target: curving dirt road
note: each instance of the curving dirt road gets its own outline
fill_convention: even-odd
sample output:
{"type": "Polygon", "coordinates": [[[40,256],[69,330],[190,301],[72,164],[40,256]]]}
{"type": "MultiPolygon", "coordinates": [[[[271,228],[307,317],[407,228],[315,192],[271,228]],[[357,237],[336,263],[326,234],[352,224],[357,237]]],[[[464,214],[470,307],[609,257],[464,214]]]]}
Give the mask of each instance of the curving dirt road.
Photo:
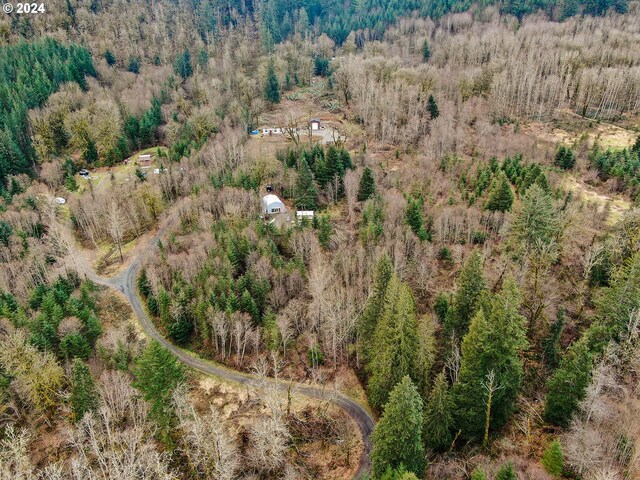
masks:
{"type": "MultiPolygon", "coordinates": [[[[76,264],[81,273],[96,283],[118,290],[126,297],[146,334],[160,343],[186,365],[203,373],[244,385],[259,387],[264,380],[242,372],[232,370],[209,361],[199,358],[193,354],[181,349],[164,338],[156,328],[141,302],[136,291],[136,280],[142,264],[142,252],[150,253],[156,248],[158,240],[178,221],[178,213],[174,214],[166,218],[156,234],[144,245],[148,248],[138,248],[129,266],[114,277],[102,277],[96,274],[82,254],[76,254],[76,264]]],[[[359,404],[345,396],[339,394],[333,396],[329,401],[345,411],[356,423],[361,433],[364,449],[355,478],[358,479],[366,475],[371,469],[370,455],[371,449],[371,435],[374,425],[374,421],[368,412],[359,404]]],[[[318,399],[327,400],[327,392],[320,388],[300,383],[269,379],[281,390],[286,391],[291,385],[298,392],[308,397],[318,399]]]]}

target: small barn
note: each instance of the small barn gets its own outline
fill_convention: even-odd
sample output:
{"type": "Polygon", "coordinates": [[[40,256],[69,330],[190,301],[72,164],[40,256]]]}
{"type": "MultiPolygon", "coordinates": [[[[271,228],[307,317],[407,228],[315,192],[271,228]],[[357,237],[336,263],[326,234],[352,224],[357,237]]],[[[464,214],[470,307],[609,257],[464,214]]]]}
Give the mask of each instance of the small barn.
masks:
{"type": "Polygon", "coordinates": [[[320,130],[321,126],[321,123],[319,119],[315,118],[310,120],[310,126],[312,131],[315,131],[320,130]]]}
{"type": "Polygon", "coordinates": [[[138,156],[138,164],[142,167],[146,167],[150,166],[153,160],[153,155],[149,154],[142,154],[138,156]]]}
{"type": "Polygon", "coordinates": [[[279,197],[273,194],[268,194],[262,198],[263,213],[268,214],[275,214],[282,213],[286,211],[284,204],[279,198],[279,197]]]}

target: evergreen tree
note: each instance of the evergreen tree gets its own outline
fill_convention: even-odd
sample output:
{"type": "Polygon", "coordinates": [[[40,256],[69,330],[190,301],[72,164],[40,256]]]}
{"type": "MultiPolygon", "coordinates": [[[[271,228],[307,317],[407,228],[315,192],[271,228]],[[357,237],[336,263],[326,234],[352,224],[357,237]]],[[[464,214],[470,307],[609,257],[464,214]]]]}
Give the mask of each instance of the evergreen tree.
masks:
{"type": "Polygon", "coordinates": [[[384,305],[387,287],[393,274],[393,267],[390,259],[387,254],[382,254],[377,262],[374,280],[365,306],[364,311],[359,323],[359,340],[358,344],[365,364],[369,362],[371,358],[370,354],[377,325],[384,311],[384,305]]]}
{"type": "Polygon", "coordinates": [[[317,210],[317,192],[312,172],[305,159],[301,159],[296,183],[294,192],[296,209],[305,210],[317,210]]]}
{"type": "Polygon", "coordinates": [[[577,342],[572,345],[560,362],[559,367],[549,379],[547,383],[548,390],[546,399],[544,416],[546,421],[559,426],[567,426],[580,403],[586,397],[586,390],[590,381],[593,362],[593,356],[588,347],[587,337],[583,336],[577,342]]]}
{"type": "Polygon", "coordinates": [[[138,289],[140,293],[144,298],[148,298],[151,293],[152,293],[151,286],[147,277],[146,271],[147,270],[143,268],[138,279],[138,289]]]}
{"type": "Polygon", "coordinates": [[[422,384],[424,380],[423,372],[418,372],[417,365],[417,356],[419,348],[419,342],[415,312],[415,302],[410,288],[393,275],[389,281],[386,292],[384,309],[375,332],[370,364],[368,366],[370,377],[367,388],[371,405],[381,409],[386,402],[391,391],[394,387],[405,375],[409,375],[416,383],[422,384]]]}
{"type": "Polygon", "coordinates": [[[96,145],[94,141],[90,139],[88,139],[86,147],[83,153],[83,160],[89,164],[95,163],[99,158],[97,149],[96,145]]]}
{"type": "Polygon", "coordinates": [[[374,478],[381,478],[388,467],[399,468],[402,464],[410,472],[421,478],[425,465],[424,449],[422,444],[423,406],[421,398],[411,380],[408,376],[404,376],[391,393],[380,420],[373,430],[372,441],[373,447],[371,455],[374,478]]]}
{"type": "Polygon", "coordinates": [[[98,406],[98,393],[92,376],[86,363],[81,360],[76,358],[73,363],[72,368],[71,394],[69,399],[74,421],[80,421],[86,412],[91,412],[96,410],[98,406]]]}
{"type": "MultiPolygon", "coordinates": [[[[591,349],[595,352],[602,352],[611,339],[618,341],[621,335],[627,331],[628,323],[634,313],[640,311],[640,251],[635,251],[612,275],[610,282],[610,287],[606,288],[597,302],[597,328],[603,332],[591,341],[591,349]]],[[[630,249],[638,248],[634,246],[630,249]]]]}
{"type": "Polygon", "coordinates": [[[105,59],[107,64],[110,66],[114,66],[116,63],[116,59],[113,53],[108,49],[107,49],[104,54],[105,59]]]}
{"type": "Polygon", "coordinates": [[[421,194],[416,198],[410,195],[407,199],[407,207],[405,213],[405,222],[409,225],[416,236],[422,241],[429,239],[430,235],[425,226],[423,211],[424,200],[421,194]]]}
{"type": "Polygon", "coordinates": [[[193,330],[193,323],[187,319],[183,316],[175,321],[169,325],[168,330],[169,334],[171,338],[176,344],[181,345],[186,345],[190,341],[193,330]]]}
{"type": "Polygon", "coordinates": [[[430,95],[428,99],[427,108],[428,111],[432,120],[436,120],[439,116],[439,109],[435,99],[433,95],[430,95]]]}
{"type": "Polygon", "coordinates": [[[422,53],[423,59],[426,63],[430,58],[431,54],[430,46],[428,40],[425,39],[422,46],[422,53]]]}
{"type": "Polygon", "coordinates": [[[512,463],[509,462],[501,467],[496,475],[495,480],[518,480],[512,463]]]}
{"type": "Polygon", "coordinates": [[[575,154],[573,150],[563,145],[561,145],[558,149],[555,156],[555,165],[565,170],[569,170],[573,168],[575,164],[575,154]]]}
{"type": "Polygon", "coordinates": [[[560,478],[564,468],[564,458],[561,446],[559,440],[554,440],[547,448],[543,454],[541,462],[547,472],[555,478],[560,478]]]}
{"type": "Polygon", "coordinates": [[[551,196],[537,184],[528,189],[522,199],[522,203],[516,214],[511,227],[511,234],[518,250],[525,254],[535,253],[545,246],[558,241],[562,230],[562,226],[551,196]]]}
{"type": "Polygon", "coordinates": [[[543,354],[545,360],[550,368],[554,368],[558,365],[560,345],[560,339],[565,323],[565,317],[564,310],[560,309],[557,313],[556,320],[549,326],[549,334],[542,340],[543,354]]]}
{"type": "Polygon", "coordinates": [[[10,239],[13,234],[13,228],[10,223],[5,220],[0,220],[0,243],[5,247],[9,247],[10,239]]]}
{"type": "Polygon", "coordinates": [[[453,439],[454,418],[453,417],[454,405],[450,394],[448,382],[444,373],[442,371],[436,378],[425,408],[424,418],[425,422],[424,435],[426,446],[435,451],[445,451],[451,446],[453,439]]]}
{"type": "Polygon", "coordinates": [[[450,313],[450,308],[449,299],[448,295],[441,291],[436,298],[434,305],[434,311],[438,320],[441,324],[445,323],[450,313]]]}
{"type": "Polygon", "coordinates": [[[561,21],[576,15],[579,13],[579,4],[578,0],[564,0],[562,12],[560,18],[561,21]]]}
{"type": "Polygon", "coordinates": [[[375,181],[372,170],[368,167],[364,168],[360,181],[357,196],[357,200],[362,202],[368,200],[375,192],[375,181]]]}
{"type": "Polygon", "coordinates": [[[279,103],[281,99],[280,86],[278,79],[276,75],[275,68],[273,62],[270,62],[268,67],[267,76],[264,88],[264,97],[267,102],[271,104],[275,104],[279,103]]]}
{"type": "Polygon", "coordinates": [[[327,215],[323,215],[319,217],[317,230],[318,234],[318,239],[321,246],[325,249],[329,249],[330,245],[331,236],[333,232],[333,229],[327,215]]]}
{"type": "Polygon", "coordinates": [[[411,472],[407,472],[405,467],[402,464],[398,469],[394,469],[388,466],[384,474],[380,478],[380,480],[418,480],[415,474],[411,472]]]}
{"type": "Polygon", "coordinates": [[[76,358],[80,358],[85,360],[88,359],[91,353],[91,346],[87,340],[79,333],[70,333],[63,337],[60,342],[60,352],[62,356],[68,359],[76,358]]]}
{"type": "Polygon", "coordinates": [[[127,69],[128,71],[133,73],[138,74],[140,70],[140,61],[139,57],[131,56],[129,60],[128,66],[127,69]]]}
{"type": "Polygon", "coordinates": [[[514,200],[514,194],[512,190],[510,182],[504,173],[500,172],[497,177],[493,181],[490,188],[487,201],[485,205],[486,210],[497,211],[505,212],[511,210],[514,200]]]}
{"type": "Polygon", "coordinates": [[[184,368],[175,357],[156,340],[151,340],[141,355],[136,361],[134,372],[136,379],[133,385],[142,392],[143,399],[151,403],[150,416],[162,426],[166,426],[170,420],[171,408],[171,395],[176,387],[185,380],[184,368]]]}
{"type": "Polygon", "coordinates": [[[493,386],[498,388],[491,397],[489,425],[490,429],[495,429],[503,426],[512,412],[521,385],[523,374],[523,366],[520,354],[527,344],[525,329],[525,320],[518,312],[520,304],[520,293],[512,278],[507,278],[501,291],[492,298],[489,304],[478,310],[462,343],[462,358],[458,380],[453,389],[453,394],[456,407],[456,422],[466,438],[480,439],[484,433],[489,407],[487,382],[493,374],[493,386]]]}
{"type": "Polygon", "coordinates": [[[480,301],[483,295],[486,291],[486,285],[483,274],[483,258],[480,252],[476,250],[470,256],[462,268],[457,281],[458,287],[452,298],[451,307],[445,321],[445,330],[448,336],[455,334],[457,339],[461,340],[466,333],[470,323],[480,305],[480,301]]]}
{"type": "Polygon", "coordinates": [[[479,468],[474,469],[472,473],[471,474],[470,480],[487,480],[487,477],[484,471],[478,467],[479,468]]]}
{"type": "Polygon", "coordinates": [[[185,80],[191,76],[193,72],[191,59],[191,55],[190,50],[186,49],[183,53],[177,55],[176,59],[174,63],[174,69],[175,73],[185,80]]]}

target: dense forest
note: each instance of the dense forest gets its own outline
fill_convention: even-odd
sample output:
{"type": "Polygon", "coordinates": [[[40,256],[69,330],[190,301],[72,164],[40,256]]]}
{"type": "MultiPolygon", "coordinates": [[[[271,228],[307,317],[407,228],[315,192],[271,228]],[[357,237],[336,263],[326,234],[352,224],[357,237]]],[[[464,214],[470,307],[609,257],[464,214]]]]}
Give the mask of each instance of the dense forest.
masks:
{"type": "Polygon", "coordinates": [[[0,26],[0,478],[47,479],[267,479],[332,478],[492,480],[623,480],[640,476],[640,393],[640,49],[640,4],[632,1],[340,1],[152,2],[54,0],[43,15],[3,15],[0,26]],[[278,210],[269,212],[266,194],[277,196],[278,210]]]}
{"type": "MultiPolygon", "coordinates": [[[[82,88],[87,89],[86,75],[96,75],[89,52],[85,49],[75,46],[67,47],[51,39],[47,39],[31,43],[22,42],[17,44],[0,48],[0,64],[2,83],[0,90],[0,128],[2,132],[0,159],[0,182],[4,190],[9,175],[31,172],[36,158],[27,122],[27,111],[43,105],[51,93],[56,92],[62,83],[75,82],[82,88]]],[[[59,121],[45,140],[53,152],[60,153],[67,145],[66,136],[59,121]]]]}

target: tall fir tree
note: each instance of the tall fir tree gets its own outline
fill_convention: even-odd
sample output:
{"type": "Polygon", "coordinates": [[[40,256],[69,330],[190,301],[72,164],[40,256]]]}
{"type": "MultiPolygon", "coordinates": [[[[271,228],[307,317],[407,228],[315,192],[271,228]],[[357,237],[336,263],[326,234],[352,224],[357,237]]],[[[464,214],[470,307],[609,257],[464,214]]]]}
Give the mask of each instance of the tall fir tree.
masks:
{"type": "Polygon", "coordinates": [[[146,299],[152,293],[151,286],[148,279],[145,268],[143,268],[138,278],[137,286],[140,293],[146,299]]]}
{"type": "Polygon", "coordinates": [[[185,49],[183,53],[178,54],[174,63],[174,69],[175,73],[185,80],[191,76],[193,72],[192,62],[191,58],[191,54],[189,50],[185,49]]]}
{"type": "Polygon", "coordinates": [[[278,79],[276,75],[274,63],[271,61],[269,64],[267,72],[267,76],[264,88],[264,97],[267,102],[271,104],[276,104],[280,102],[281,98],[280,85],[278,79]]]}
{"type": "Polygon", "coordinates": [[[375,332],[371,360],[368,369],[370,376],[367,388],[371,405],[377,408],[382,408],[386,402],[391,391],[394,387],[406,374],[419,384],[423,383],[422,373],[417,370],[417,356],[419,349],[418,329],[415,312],[415,302],[410,288],[393,275],[389,281],[386,292],[384,310],[375,332]]]}
{"type": "Polygon", "coordinates": [[[98,161],[99,157],[96,145],[94,141],[90,139],[88,139],[86,147],[83,153],[83,160],[89,164],[92,164],[98,161]]]}
{"type": "Polygon", "coordinates": [[[564,457],[561,445],[558,440],[555,440],[550,443],[546,450],[545,450],[541,459],[541,462],[546,471],[555,478],[561,478],[564,468],[564,457]]]}
{"type": "Polygon", "coordinates": [[[422,51],[423,61],[428,62],[431,56],[431,51],[430,46],[428,40],[425,39],[422,46],[422,51]]]}
{"type": "Polygon", "coordinates": [[[423,414],[422,412],[423,404],[416,388],[408,376],[404,376],[391,393],[380,420],[373,430],[372,441],[373,447],[371,455],[374,479],[382,477],[388,468],[398,468],[402,465],[410,472],[421,478],[425,465],[425,456],[422,441],[423,414]]]}
{"type": "Polygon", "coordinates": [[[567,426],[580,403],[585,397],[591,376],[592,366],[595,358],[602,354],[611,341],[616,342],[627,331],[629,320],[635,312],[640,311],[640,252],[636,252],[629,258],[613,274],[609,286],[604,290],[597,303],[596,319],[580,338],[573,344],[562,358],[558,368],[548,382],[548,390],[545,408],[545,419],[551,423],[562,426],[567,426]]]}
{"type": "Polygon", "coordinates": [[[483,258],[481,253],[476,250],[470,256],[461,269],[457,282],[458,287],[452,298],[451,306],[445,320],[445,330],[448,336],[455,335],[459,342],[467,332],[469,325],[479,306],[481,298],[486,291],[486,285],[483,273],[483,258]]]}
{"type": "Polygon", "coordinates": [[[327,215],[322,215],[319,217],[317,229],[318,240],[321,246],[326,250],[330,249],[331,237],[333,232],[333,228],[329,219],[327,215]]]}
{"type": "Polygon", "coordinates": [[[494,211],[506,212],[511,210],[515,197],[509,180],[503,172],[500,172],[496,178],[493,181],[489,190],[488,197],[485,207],[487,210],[494,211]]]}
{"type": "Polygon", "coordinates": [[[527,345],[525,319],[518,312],[520,304],[520,293],[513,279],[507,277],[501,291],[493,297],[487,305],[478,310],[462,343],[462,357],[458,381],[454,386],[453,393],[456,406],[456,424],[466,438],[479,440],[485,432],[488,410],[488,378],[493,375],[493,387],[498,389],[493,392],[490,407],[489,430],[503,427],[512,412],[523,379],[523,366],[520,354],[527,345]]]}
{"type": "Polygon", "coordinates": [[[85,413],[95,411],[98,406],[98,393],[92,376],[86,363],[77,358],[73,361],[72,370],[71,393],[69,399],[70,405],[74,420],[76,422],[81,420],[85,413]]]}
{"type": "Polygon", "coordinates": [[[559,309],[557,313],[556,319],[549,327],[549,333],[542,340],[543,355],[547,366],[551,369],[555,369],[558,365],[560,349],[560,339],[565,323],[565,315],[563,309],[559,309]]]}
{"type": "Polygon", "coordinates": [[[423,215],[424,200],[421,194],[416,197],[412,196],[407,196],[407,205],[405,213],[405,220],[406,222],[417,237],[422,241],[429,240],[429,233],[426,228],[425,224],[424,213],[423,215]]]}
{"type": "Polygon", "coordinates": [[[372,170],[368,167],[365,167],[362,174],[359,185],[357,196],[357,200],[362,202],[368,200],[375,192],[375,181],[372,170]]]}
{"type": "Polygon", "coordinates": [[[304,210],[317,210],[317,191],[312,172],[306,160],[303,157],[300,161],[297,179],[294,192],[296,208],[304,210]]]}
{"type": "Polygon", "coordinates": [[[161,427],[166,427],[169,423],[171,416],[171,396],[176,387],[185,380],[184,368],[174,355],[155,340],[151,340],[141,355],[136,361],[134,372],[136,378],[133,385],[142,392],[143,398],[151,404],[150,415],[161,427]]]}
{"type": "Polygon", "coordinates": [[[106,49],[104,55],[106,63],[110,66],[114,66],[116,63],[116,59],[113,53],[108,49],[106,49]]]}
{"type": "Polygon", "coordinates": [[[428,99],[427,105],[427,109],[429,113],[432,120],[434,120],[438,118],[440,114],[439,113],[439,109],[436,101],[433,95],[430,95],[428,99]]]}
{"type": "Polygon", "coordinates": [[[534,254],[544,247],[558,242],[562,231],[562,225],[551,195],[538,185],[535,184],[529,187],[522,198],[521,206],[517,211],[511,226],[511,235],[515,243],[515,248],[522,254],[534,254]]]}
{"type": "Polygon", "coordinates": [[[548,390],[545,404],[544,419],[550,423],[561,426],[567,426],[580,403],[586,397],[586,390],[590,382],[593,363],[593,356],[589,349],[587,336],[583,336],[571,346],[561,360],[558,368],[549,379],[547,383],[548,390]]]}
{"type": "Polygon", "coordinates": [[[131,56],[129,59],[129,64],[128,62],[127,70],[132,73],[138,74],[140,71],[140,58],[135,56],[131,56]]]}
{"type": "Polygon", "coordinates": [[[451,445],[453,440],[454,418],[453,416],[454,408],[453,400],[451,396],[447,379],[443,371],[436,378],[425,407],[424,418],[425,422],[424,433],[425,445],[434,451],[439,452],[447,450],[451,445]]]}
{"type": "Polygon", "coordinates": [[[371,351],[373,347],[373,341],[377,325],[384,311],[384,304],[388,284],[393,274],[393,267],[389,257],[386,253],[381,255],[376,264],[375,275],[373,283],[358,327],[359,337],[358,343],[365,365],[371,360],[371,351]]]}

